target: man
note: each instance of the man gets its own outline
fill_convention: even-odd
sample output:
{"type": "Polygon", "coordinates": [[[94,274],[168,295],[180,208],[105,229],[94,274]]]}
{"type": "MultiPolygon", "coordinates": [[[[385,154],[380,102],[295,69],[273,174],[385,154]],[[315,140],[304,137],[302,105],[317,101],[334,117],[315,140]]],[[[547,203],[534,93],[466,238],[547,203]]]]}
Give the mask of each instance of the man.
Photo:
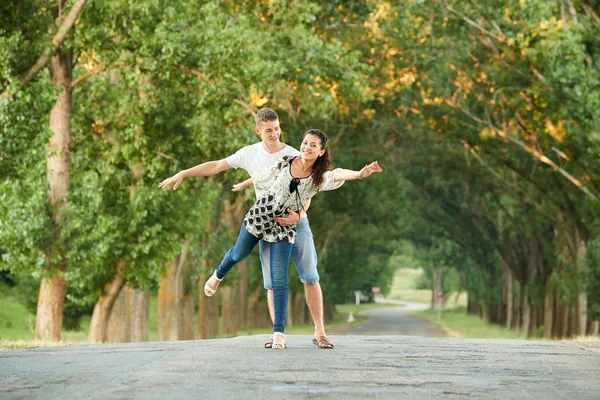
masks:
{"type": "MultiPolygon", "coordinates": [[[[280,141],[281,134],[278,115],[272,109],[264,108],[256,112],[255,119],[256,123],[255,132],[261,137],[261,142],[246,146],[227,158],[216,161],[210,161],[180,172],[160,183],[159,188],[164,189],[172,185],[174,190],[181,184],[184,178],[192,176],[212,176],[231,168],[241,168],[247,171],[251,177],[270,167],[284,155],[300,155],[297,150],[280,141]]],[[[314,342],[321,349],[332,349],[333,345],[327,339],[324,326],[322,293],[317,270],[317,255],[306,212],[310,201],[299,214],[289,209],[287,218],[279,218],[275,221],[284,226],[296,223],[297,236],[292,249],[292,256],[301,280],[304,284],[306,301],[315,325],[314,342]]],[[[269,243],[261,241],[259,249],[264,283],[264,287],[268,290],[268,304],[270,316],[274,319],[273,291],[270,275],[270,262],[269,243]]],[[[270,348],[273,342],[266,342],[265,347],[270,348]]],[[[263,194],[256,189],[257,198],[263,194]]]]}

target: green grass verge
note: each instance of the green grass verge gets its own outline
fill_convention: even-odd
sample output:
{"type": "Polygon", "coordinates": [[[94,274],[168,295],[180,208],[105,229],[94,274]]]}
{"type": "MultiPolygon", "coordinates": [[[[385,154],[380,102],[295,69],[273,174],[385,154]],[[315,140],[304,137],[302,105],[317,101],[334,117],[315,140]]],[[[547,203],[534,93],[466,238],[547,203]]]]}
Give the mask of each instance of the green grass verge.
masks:
{"type": "Polygon", "coordinates": [[[414,313],[413,315],[422,317],[433,323],[439,325],[450,337],[461,338],[509,339],[526,339],[526,335],[520,331],[510,330],[499,325],[489,324],[476,316],[466,314],[466,307],[461,307],[443,310],[438,319],[438,312],[430,310],[414,313]]]}
{"type": "MultiPolygon", "coordinates": [[[[393,300],[401,300],[421,303],[430,305],[432,297],[432,291],[429,289],[415,289],[417,281],[424,272],[422,269],[415,269],[401,268],[396,270],[390,292],[386,298],[393,300]]],[[[467,302],[467,294],[464,292],[458,295],[454,293],[449,294],[446,300],[446,308],[452,308],[466,306],[467,302]]]]}

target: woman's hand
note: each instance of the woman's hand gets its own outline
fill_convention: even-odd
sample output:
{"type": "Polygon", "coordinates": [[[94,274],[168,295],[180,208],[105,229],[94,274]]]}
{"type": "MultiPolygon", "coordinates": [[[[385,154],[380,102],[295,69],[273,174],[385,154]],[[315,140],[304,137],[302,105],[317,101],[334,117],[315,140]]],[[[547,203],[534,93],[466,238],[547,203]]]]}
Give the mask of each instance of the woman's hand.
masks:
{"type": "Polygon", "coordinates": [[[359,179],[363,179],[369,176],[373,173],[377,172],[381,172],[383,171],[381,167],[379,166],[378,161],[375,161],[368,165],[367,165],[360,170],[358,176],[359,179]]]}
{"type": "Polygon", "coordinates": [[[301,217],[299,213],[297,213],[290,209],[288,209],[288,216],[286,217],[277,217],[275,218],[275,222],[279,224],[281,226],[289,226],[294,224],[300,221],[301,217]]]}
{"type": "Polygon", "coordinates": [[[238,192],[244,189],[249,186],[253,183],[252,179],[250,178],[243,182],[234,184],[231,191],[234,192],[238,192]]]}
{"type": "Polygon", "coordinates": [[[162,189],[168,189],[170,185],[174,185],[172,190],[176,190],[182,182],[184,178],[183,172],[179,172],[173,176],[164,180],[159,184],[159,188],[162,189]]]}

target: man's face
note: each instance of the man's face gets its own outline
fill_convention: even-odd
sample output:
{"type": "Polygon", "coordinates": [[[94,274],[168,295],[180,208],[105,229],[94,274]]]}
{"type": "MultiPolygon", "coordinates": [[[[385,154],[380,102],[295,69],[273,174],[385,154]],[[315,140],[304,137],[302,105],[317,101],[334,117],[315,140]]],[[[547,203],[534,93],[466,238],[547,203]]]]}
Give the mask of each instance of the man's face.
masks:
{"type": "Polygon", "coordinates": [[[273,121],[259,121],[257,126],[255,127],[255,131],[261,138],[264,143],[271,144],[278,143],[281,133],[278,120],[273,121]]]}

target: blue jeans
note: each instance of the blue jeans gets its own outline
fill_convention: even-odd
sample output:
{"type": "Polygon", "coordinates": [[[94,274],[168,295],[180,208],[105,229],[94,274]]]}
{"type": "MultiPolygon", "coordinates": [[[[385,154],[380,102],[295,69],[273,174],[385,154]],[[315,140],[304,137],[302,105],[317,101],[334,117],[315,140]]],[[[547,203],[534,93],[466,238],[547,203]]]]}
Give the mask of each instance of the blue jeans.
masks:
{"type": "MultiPolygon", "coordinates": [[[[311,230],[309,224],[308,217],[303,217],[296,225],[296,235],[295,242],[292,246],[292,257],[294,261],[294,265],[303,284],[313,284],[319,281],[319,275],[317,271],[317,255],[311,230]]],[[[273,289],[270,271],[270,249],[271,243],[261,240],[259,246],[264,286],[265,289],[273,289]]]]}
{"type": "MultiPolygon", "coordinates": [[[[288,301],[288,267],[290,259],[292,246],[288,241],[281,241],[280,242],[270,243],[270,277],[273,284],[274,310],[275,311],[274,320],[274,332],[279,332],[284,333],[288,301]]],[[[216,271],[216,275],[219,279],[223,279],[226,275],[235,265],[243,260],[248,256],[259,241],[259,239],[247,231],[243,223],[235,246],[228,250],[216,271]]]]}

